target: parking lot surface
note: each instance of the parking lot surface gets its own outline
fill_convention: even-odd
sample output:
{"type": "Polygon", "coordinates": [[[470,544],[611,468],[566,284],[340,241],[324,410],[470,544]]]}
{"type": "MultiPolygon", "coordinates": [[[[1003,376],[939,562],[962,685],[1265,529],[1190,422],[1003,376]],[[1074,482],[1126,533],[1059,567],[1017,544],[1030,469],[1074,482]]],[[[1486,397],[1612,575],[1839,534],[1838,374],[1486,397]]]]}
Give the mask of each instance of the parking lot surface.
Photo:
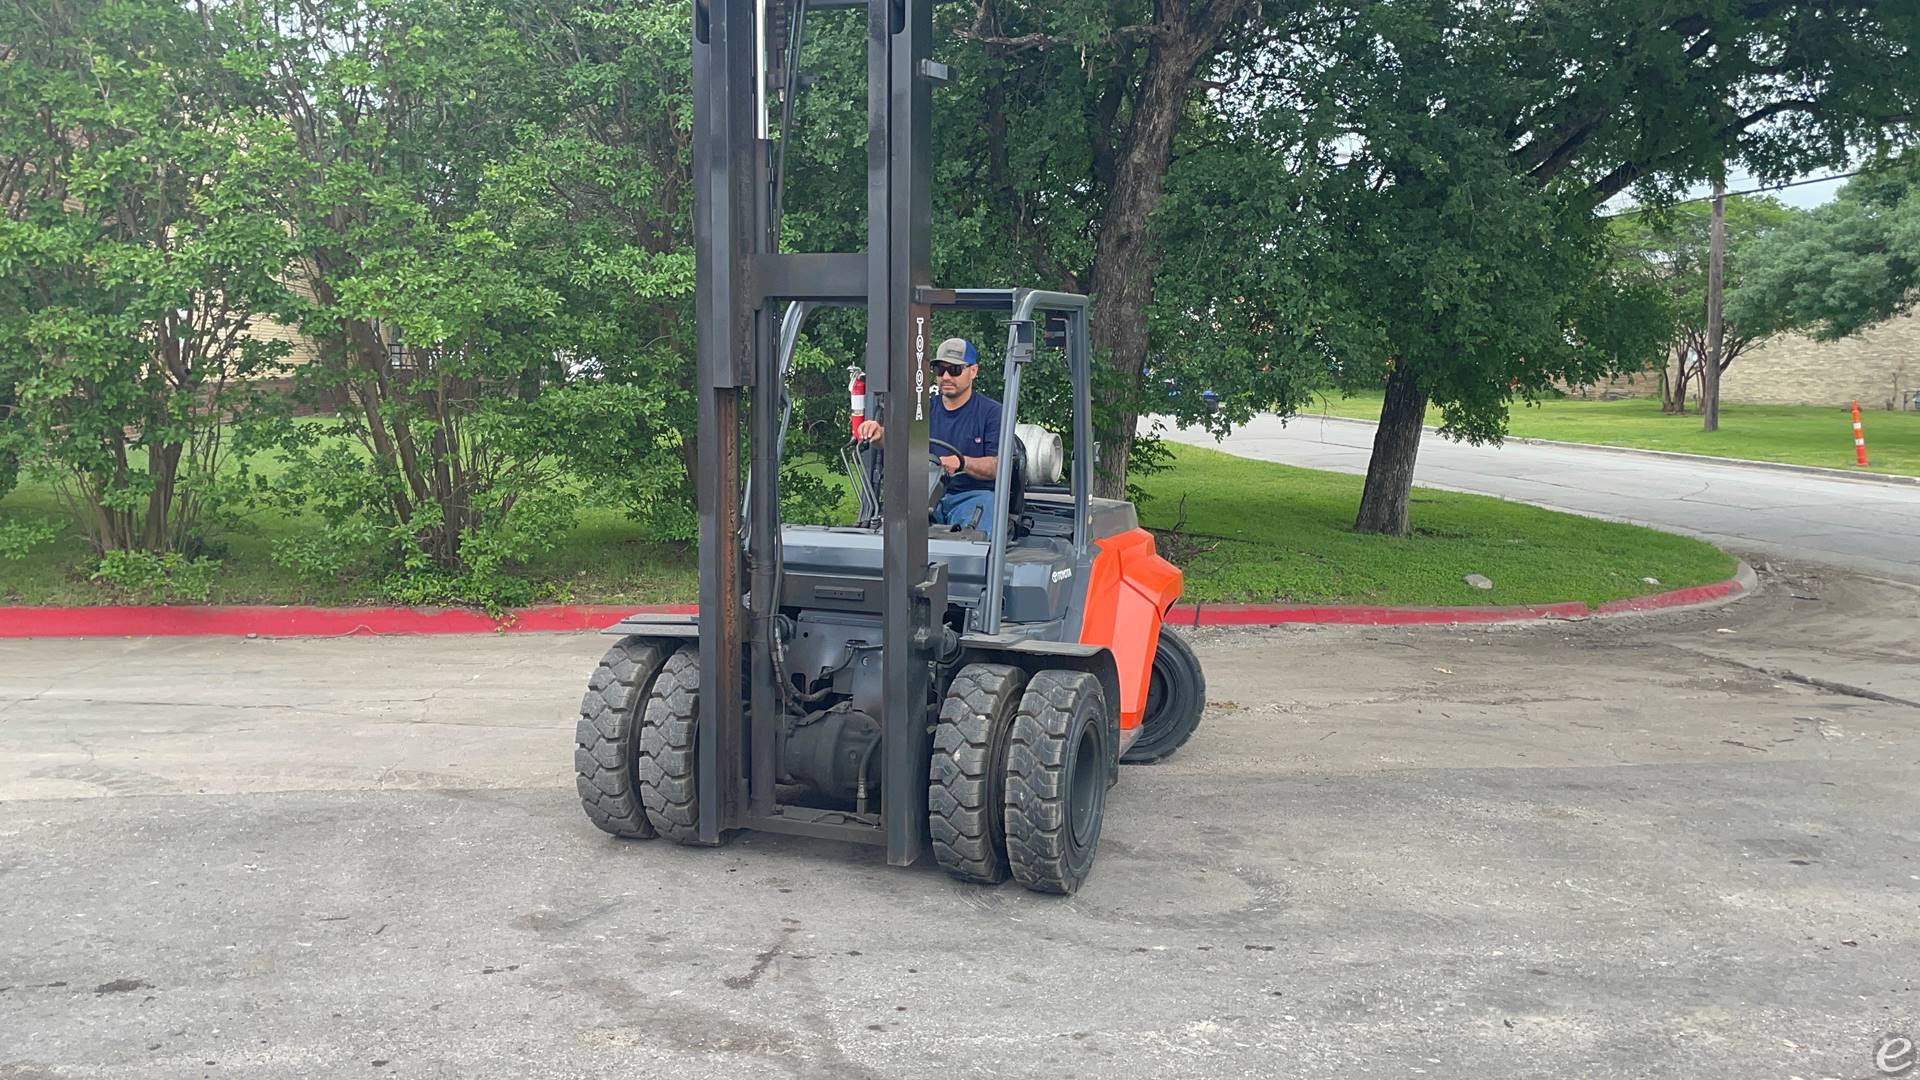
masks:
{"type": "Polygon", "coordinates": [[[0,1077],[819,1077],[1875,1077],[1874,1053],[1889,1032],[1920,1037],[1920,688],[1911,667],[1920,589],[1778,567],[1759,596],[1716,612],[1619,622],[1463,629],[1195,632],[1212,702],[1196,739],[1169,763],[1122,771],[1090,884],[1072,899],[956,884],[931,868],[889,869],[875,850],[749,834],[716,851],[609,839],[579,813],[571,779],[573,708],[605,639],[590,635],[312,640],[153,639],[0,642],[0,1077]]]}

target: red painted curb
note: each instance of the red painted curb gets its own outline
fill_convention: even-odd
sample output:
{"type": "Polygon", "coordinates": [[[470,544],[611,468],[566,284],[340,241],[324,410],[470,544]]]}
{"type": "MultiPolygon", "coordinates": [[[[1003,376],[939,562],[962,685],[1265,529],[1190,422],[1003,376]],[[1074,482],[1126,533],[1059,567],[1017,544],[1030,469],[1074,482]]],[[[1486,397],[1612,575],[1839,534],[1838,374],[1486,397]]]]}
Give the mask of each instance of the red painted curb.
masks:
{"type": "Polygon", "coordinates": [[[1593,612],[1582,602],[1566,602],[1557,604],[1501,607],[1401,608],[1370,606],[1302,606],[1208,603],[1175,606],[1169,613],[1167,621],[1176,626],[1255,626],[1311,623],[1326,624],[1397,626],[1468,623],[1491,623],[1556,618],[1581,618],[1593,612]]]}
{"type": "Polygon", "coordinates": [[[1654,610],[1716,601],[1745,592],[1745,585],[1736,578],[1707,585],[1691,587],[1647,596],[1627,598],[1604,603],[1594,610],[1596,614],[1605,615],[1654,610]]]}
{"type": "Polygon", "coordinates": [[[600,629],[633,613],[692,613],[692,605],[558,605],[516,610],[499,619],[468,609],[340,608],[254,606],[178,607],[142,606],[55,608],[0,607],[0,638],[114,636],[323,636],[575,631],[600,629]]]}
{"type": "MultiPolygon", "coordinates": [[[[517,632],[597,631],[633,613],[695,613],[693,605],[558,605],[515,610],[500,619],[467,609],[277,607],[271,606],[178,607],[144,606],[46,608],[0,607],[0,638],[140,636],[233,636],[300,637],[517,632]]],[[[1741,594],[1746,588],[1738,577],[1717,583],[1608,602],[1593,609],[1581,601],[1531,606],[1416,608],[1208,603],[1177,605],[1168,612],[1168,623],[1179,627],[1320,624],[1388,626],[1494,623],[1616,615],[1710,603],[1741,594]]]]}

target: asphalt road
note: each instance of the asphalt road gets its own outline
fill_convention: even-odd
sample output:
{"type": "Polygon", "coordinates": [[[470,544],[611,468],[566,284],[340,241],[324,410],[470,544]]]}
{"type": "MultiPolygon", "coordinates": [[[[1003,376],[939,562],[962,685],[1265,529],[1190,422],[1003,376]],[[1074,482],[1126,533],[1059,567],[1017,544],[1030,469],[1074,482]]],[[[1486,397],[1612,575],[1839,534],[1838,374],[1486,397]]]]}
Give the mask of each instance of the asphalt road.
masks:
{"type": "MultiPolygon", "coordinates": [[[[1421,441],[1415,483],[1437,488],[1486,494],[1558,509],[1692,534],[1744,553],[1811,561],[1908,582],[1920,582],[1920,487],[1822,476],[1748,466],[1712,464],[1606,451],[1522,443],[1475,447],[1429,434],[1421,441]]],[[[1174,441],[1218,448],[1243,457],[1363,475],[1370,455],[1374,424],[1304,415],[1284,424],[1277,417],[1263,416],[1234,431],[1222,444],[1200,429],[1171,429],[1166,436],[1174,441]]]]}
{"type": "Polygon", "coordinates": [[[1864,1077],[1888,1032],[1920,1036],[1920,707],[1886,700],[1905,688],[1920,589],[1806,575],[1720,611],[1641,621],[1493,629],[1304,629],[1200,634],[1212,702],[1197,739],[1166,765],[1127,769],[1112,796],[1094,877],[1072,900],[960,885],[927,868],[889,869],[873,850],[755,835],[713,851],[612,840],[586,823],[571,787],[572,709],[603,640],[592,635],[330,640],[0,641],[0,1078],[351,1077],[929,1078],[976,1077],[1864,1077]],[[1851,630],[1845,671],[1822,648],[1837,626],[1851,630]],[[1830,692],[1802,680],[1877,682],[1830,692]]]}

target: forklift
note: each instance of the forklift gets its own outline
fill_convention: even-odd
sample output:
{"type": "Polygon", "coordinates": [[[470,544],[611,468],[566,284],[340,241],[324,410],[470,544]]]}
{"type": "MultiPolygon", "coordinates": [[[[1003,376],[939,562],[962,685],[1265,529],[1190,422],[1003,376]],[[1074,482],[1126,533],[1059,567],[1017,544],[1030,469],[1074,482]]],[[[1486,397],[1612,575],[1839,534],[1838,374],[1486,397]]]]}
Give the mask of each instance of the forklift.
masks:
{"type": "Polygon", "coordinates": [[[936,288],[930,278],[931,91],[952,72],[931,57],[932,0],[695,0],[693,16],[699,563],[698,615],[633,615],[604,631],[618,639],[593,672],[581,707],[574,759],[586,816],[608,834],[710,846],[743,829],[877,845],[892,866],[914,865],[929,848],[937,865],[959,879],[1070,895],[1087,879],[1120,763],[1160,761],[1189,739],[1204,707],[1204,676],[1189,646],[1161,623],[1181,591],[1182,573],[1160,556],[1129,502],[1095,497],[1088,297],[1030,288],[936,288]],[[781,253],[777,242],[786,144],[801,83],[798,62],[808,16],[835,17],[845,9],[865,15],[869,79],[868,250],[854,253],[781,253]],[[886,424],[885,449],[851,443],[845,458],[861,510],[850,526],[783,524],[779,472],[791,407],[785,384],[808,315],[832,306],[866,309],[865,393],[849,404],[886,424]],[[937,523],[946,477],[937,457],[959,451],[929,440],[931,322],[938,311],[1006,319],[1001,432],[989,529],[937,523]],[[1041,353],[1064,359],[1071,380],[1072,442],[1019,420],[1022,373],[1041,353]]]}

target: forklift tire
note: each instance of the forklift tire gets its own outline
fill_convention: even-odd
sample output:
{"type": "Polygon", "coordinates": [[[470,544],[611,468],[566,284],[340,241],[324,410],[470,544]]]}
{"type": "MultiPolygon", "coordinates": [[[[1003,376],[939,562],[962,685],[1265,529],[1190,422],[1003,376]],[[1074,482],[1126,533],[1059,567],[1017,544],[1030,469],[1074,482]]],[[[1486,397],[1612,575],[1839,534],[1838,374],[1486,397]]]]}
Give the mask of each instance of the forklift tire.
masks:
{"type": "Polygon", "coordinates": [[[1047,669],[1032,676],[1015,717],[1007,761],[1005,808],[1006,845],[1012,876],[1034,891],[1071,894],[1081,885],[1092,868],[1103,817],[1108,777],[1114,753],[1109,734],[1111,720],[1100,682],[1090,673],[1047,669]]]}
{"type": "Polygon", "coordinates": [[[993,664],[968,664],[956,674],[947,691],[935,730],[929,780],[929,829],[936,862],[952,876],[963,881],[987,884],[1003,883],[1009,875],[1004,829],[1006,762],[1014,716],[1021,703],[1026,674],[1020,668],[993,664]]]}
{"type": "Polygon", "coordinates": [[[697,754],[698,697],[700,677],[698,648],[685,646],[668,656],[655,680],[642,718],[638,770],[641,798],[649,821],[660,834],[680,844],[698,845],[697,754]]]}
{"type": "Polygon", "coordinates": [[[658,835],[641,804],[637,771],[642,714],[667,649],[654,641],[637,637],[624,637],[607,652],[595,670],[583,697],[576,732],[576,784],[586,816],[598,827],[614,836],[645,839],[658,835]]]}
{"type": "Polygon", "coordinates": [[[1168,758],[1187,742],[1197,728],[1204,709],[1206,688],[1204,673],[1189,644],[1170,628],[1162,626],[1152,667],[1151,680],[1140,732],[1121,759],[1125,764],[1153,764],[1168,758]]]}

